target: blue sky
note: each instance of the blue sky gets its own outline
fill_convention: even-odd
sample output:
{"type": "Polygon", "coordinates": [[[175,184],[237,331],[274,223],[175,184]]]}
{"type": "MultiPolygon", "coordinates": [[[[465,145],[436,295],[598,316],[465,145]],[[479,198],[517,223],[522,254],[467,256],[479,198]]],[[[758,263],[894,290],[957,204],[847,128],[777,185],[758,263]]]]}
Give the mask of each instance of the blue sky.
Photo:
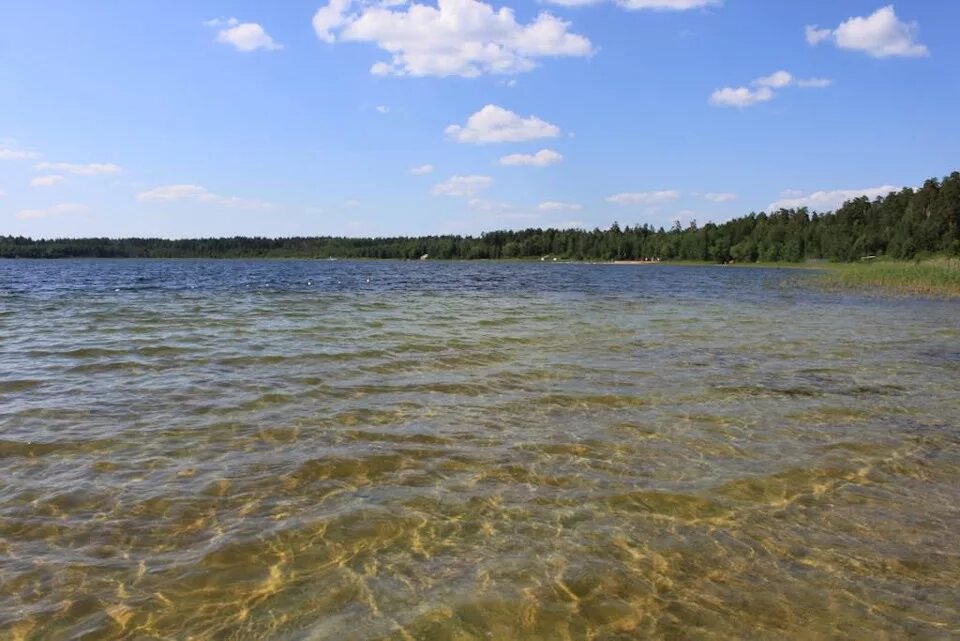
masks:
{"type": "Polygon", "coordinates": [[[721,220],[785,203],[828,209],[847,196],[909,186],[960,168],[960,42],[956,37],[960,3],[946,0],[881,1],[841,0],[556,0],[552,2],[455,0],[381,1],[202,1],[45,0],[5,3],[0,30],[0,233],[31,236],[372,235],[459,233],[539,226],[593,226],[721,220]]]}

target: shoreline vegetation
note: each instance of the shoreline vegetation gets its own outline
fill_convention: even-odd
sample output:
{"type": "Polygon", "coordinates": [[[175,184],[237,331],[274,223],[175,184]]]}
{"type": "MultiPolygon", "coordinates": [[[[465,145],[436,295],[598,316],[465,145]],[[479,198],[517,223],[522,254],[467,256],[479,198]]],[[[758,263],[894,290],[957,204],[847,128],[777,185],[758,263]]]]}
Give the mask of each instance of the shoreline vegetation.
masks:
{"type": "Polygon", "coordinates": [[[834,263],[816,266],[824,269],[818,278],[817,283],[828,289],[847,290],[862,290],[877,289],[882,291],[910,295],[938,297],[960,297],[960,258],[939,257],[918,261],[876,261],[856,263],[834,263]]]}
{"type": "MultiPolygon", "coordinates": [[[[854,263],[822,262],[788,263],[729,263],[723,266],[737,268],[795,269],[817,271],[817,276],[811,282],[825,289],[857,291],[878,290],[885,293],[946,298],[960,297],[960,257],[941,256],[912,261],[879,259],[858,261],[854,263]]],[[[663,263],[636,261],[616,261],[612,264],[629,266],[638,265],[706,266],[714,263],[689,261],[663,263]]]]}
{"type": "Polygon", "coordinates": [[[821,213],[802,208],[749,214],[720,224],[708,223],[700,227],[694,220],[685,228],[678,223],[669,229],[641,225],[621,227],[616,221],[607,229],[533,229],[488,232],[477,236],[374,237],[297,237],[279,238],[251,237],[181,239],[139,238],[79,238],[37,239],[0,235],[0,258],[231,258],[508,260],[601,262],[624,264],[698,264],[799,266],[824,268],[823,284],[830,287],[876,287],[908,293],[960,296],[960,171],[941,179],[929,179],[918,189],[906,188],[872,201],[863,196],[846,202],[834,212],[821,213]]]}

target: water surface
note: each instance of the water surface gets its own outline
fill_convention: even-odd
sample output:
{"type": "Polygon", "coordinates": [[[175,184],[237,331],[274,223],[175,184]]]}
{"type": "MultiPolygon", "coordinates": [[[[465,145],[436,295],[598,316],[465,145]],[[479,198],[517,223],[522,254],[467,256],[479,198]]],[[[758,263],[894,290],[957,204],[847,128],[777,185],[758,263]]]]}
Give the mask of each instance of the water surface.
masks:
{"type": "Polygon", "coordinates": [[[802,284],[803,271],[612,265],[286,261],[0,261],[0,639],[437,639],[946,639],[960,630],[960,306],[955,302],[821,293],[802,284]]]}

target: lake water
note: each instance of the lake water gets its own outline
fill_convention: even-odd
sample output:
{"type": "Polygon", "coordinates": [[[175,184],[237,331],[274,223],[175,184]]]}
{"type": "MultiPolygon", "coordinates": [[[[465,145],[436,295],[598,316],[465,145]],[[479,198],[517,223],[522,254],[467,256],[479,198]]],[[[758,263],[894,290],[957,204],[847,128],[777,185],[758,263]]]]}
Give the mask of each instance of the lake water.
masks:
{"type": "Polygon", "coordinates": [[[960,631],[960,303],[824,293],[808,285],[809,272],[758,269],[560,264],[280,261],[0,261],[0,639],[558,640],[572,639],[937,639],[960,631]]]}

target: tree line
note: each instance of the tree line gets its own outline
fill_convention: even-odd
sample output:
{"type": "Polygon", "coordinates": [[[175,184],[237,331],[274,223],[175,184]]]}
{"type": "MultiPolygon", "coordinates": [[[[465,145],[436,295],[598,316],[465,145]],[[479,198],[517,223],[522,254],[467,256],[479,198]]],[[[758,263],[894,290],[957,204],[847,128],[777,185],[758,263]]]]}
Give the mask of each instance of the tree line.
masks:
{"type": "Polygon", "coordinates": [[[427,254],[431,259],[523,259],[549,257],[567,260],[682,260],[719,262],[798,262],[811,259],[854,261],[870,255],[907,259],[936,254],[960,255],[960,172],[955,172],[942,180],[930,179],[917,189],[907,188],[873,200],[863,197],[850,200],[833,212],[819,213],[800,208],[750,214],[724,223],[699,225],[694,221],[684,228],[678,223],[669,229],[641,225],[621,227],[615,222],[609,229],[533,229],[489,232],[476,236],[381,237],[377,238],[319,237],[266,238],[262,237],[205,238],[176,240],[149,238],[91,238],[35,239],[0,235],[0,258],[336,258],[415,259],[427,254]]]}

